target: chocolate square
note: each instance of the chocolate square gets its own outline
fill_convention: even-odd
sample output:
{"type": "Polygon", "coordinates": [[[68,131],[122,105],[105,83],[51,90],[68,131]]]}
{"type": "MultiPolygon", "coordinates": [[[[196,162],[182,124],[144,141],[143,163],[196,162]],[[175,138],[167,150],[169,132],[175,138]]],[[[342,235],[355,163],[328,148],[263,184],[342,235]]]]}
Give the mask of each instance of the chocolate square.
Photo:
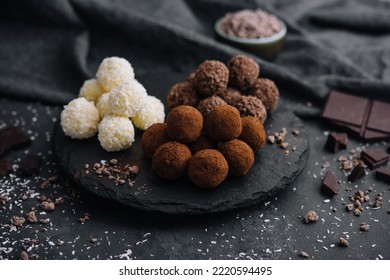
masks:
{"type": "Polygon", "coordinates": [[[337,195],[339,191],[339,186],[337,182],[337,180],[335,176],[332,172],[328,171],[325,175],[321,187],[322,191],[332,196],[337,195]]]}
{"type": "Polygon", "coordinates": [[[389,155],[384,149],[378,148],[371,148],[362,152],[361,155],[362,160],[365,162],[370,169],[375,169],[379,167],[379,166],[386,165],[389,160],[389,155]]]}
{"type": "Polygon", "coordinates": [[[370,116],[369,116],[367,124],[367,128],[381,132],[383,132],[389,134],[390,132],[390,104],[382,102],[376,101],[375,100],[372,104],[370,116]]]}
{"type": "Polygon", "coordinates": [[[342,93],[336,91],[332,91],[329,96],[323,112],[322,117],[329,120],[350,124],[360,127],[363,125],[365,118],[366,113],[368,110],[370,103],[368,99],[342,93]]]}
{"type": "Polygon", "coordinates": [[[375,175],[376,178],[384,181],[388,183],[390,183],[390,168],[386,167],[381,167],[376,170],[375,175]]]}

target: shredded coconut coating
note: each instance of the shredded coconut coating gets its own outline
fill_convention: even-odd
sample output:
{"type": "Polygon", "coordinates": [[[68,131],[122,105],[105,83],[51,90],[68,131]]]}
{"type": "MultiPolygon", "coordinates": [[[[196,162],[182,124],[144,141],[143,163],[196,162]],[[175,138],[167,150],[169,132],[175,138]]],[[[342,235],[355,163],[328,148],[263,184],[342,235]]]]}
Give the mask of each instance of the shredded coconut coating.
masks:
{"type": "Polygon", "coordinates": [[[111,108],[112,113],[116,115],[128,117],[133,117],[137,115],[143,107],[146,99],[147,95],[146,89],[136,80],[132,80],[127,82],[116,88],[110,92],[109,101],[111,108]]]}
{"type": "Polygon", "coordinates": [[[127,117],[119,116],[108,115],[103,118],[98,127],[98,138],[102,147],[107,151],[111,152],[123,150],[131,147],[135,139],[134,134],[134,127],[131,121],[127,117]]]}
{"type": "Polygon", "coordinates": [[[147,96],[144,106],[141,110],[139,114],[132,118],[134,125],[138,128],[142,130],[146,130],[147,129],[154,124],[159,123],[163,123],[165,118],[164,106],[162,102],[160,100],[153,96],[147,96]]]}
{"type": "Polygon", "coordinates": [[[101,95],[105,92],[103,88],[96,79],[90,79],[85,81],[80,89],[79,93],[79,97],[83,97],[87,99],[88,101],[92,101],[96,103],[101,95]]]}
{"type": "Polygon", "coordinates": [[[111,114],[111,108],[109,104],[109,93],[103,93],[99,98],[96,104],[96,106],[99,112],[100,116],[101,120],[102,119],[107,115],[111,114]]]}
{"type": "Polygon", "coordinates": [[[126,59],[118,57],[108,57],[103,60],[100,65],[97,71],[96,77],[101,86],[106,90],[104,91],[110,91],[115,88],[119,86],[125,82],[131,80],[133,80],[135,76],[133,67],[131,65],[126,59]]]}
{"type": "Polygon", "coordinates": [[[99,120],[100,122],[99,112],[92,101],[87,101],[84,97],[80,97],[71,101],[68,105],[64,106],[64,109],[61,114],[61,125],[63,130],[66,135],[72,138],[77,139],[82,139],[89,138],[96,134],[98,128],[99,120]]]}

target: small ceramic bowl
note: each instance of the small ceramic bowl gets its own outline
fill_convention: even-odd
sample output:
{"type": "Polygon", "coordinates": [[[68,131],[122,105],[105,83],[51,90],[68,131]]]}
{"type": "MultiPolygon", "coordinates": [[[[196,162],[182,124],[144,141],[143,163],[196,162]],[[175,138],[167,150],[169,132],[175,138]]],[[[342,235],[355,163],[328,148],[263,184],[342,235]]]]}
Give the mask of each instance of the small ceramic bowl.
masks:
{"type": "Polygon", "coordinates": [[[263,38],[255,39],[248,39],[231,36],[222,31],[220,25],[222,18],[216,22],[214,27],[219,39],[231,45],[246,51],[254,54],[264,59],[270,60],[274,59],[281,50],[284,44],[285,38],[287,34],[287,28],[285,23],[279,19],[281,30],[277,33],[271,36],[263,38]]]}

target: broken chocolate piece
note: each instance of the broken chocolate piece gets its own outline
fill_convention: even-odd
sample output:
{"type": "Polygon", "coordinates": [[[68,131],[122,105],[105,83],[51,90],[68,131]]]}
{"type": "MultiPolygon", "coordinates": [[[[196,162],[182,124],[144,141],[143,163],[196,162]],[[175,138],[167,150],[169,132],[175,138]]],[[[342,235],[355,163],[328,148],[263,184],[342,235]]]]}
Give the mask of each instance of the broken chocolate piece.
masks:
{"type": "Polygon", "coordinates": [[[10,174],[13,170],[11,162],[5,159],[0,159],[0,177],[6,176],[6,175],[10,174]]]}
{"type": "Polygon", "coordinates": [[[312,210],[308,212],[307,213],[304,217],[304,222],[307,223],[311,223],[316,222],[319,218],[318,214],[314,211],[312,210]]]}
{"type": "Polygon", "coordinates": [[[366,140],[390,139],[390,122],[388,122],[390,114],[390,104],[378,101],[375,101],[339,92],[333,91],[329,94],[327,102],[322,113],[322,117],[326,120],[340,128],[341,128],[366,140]]]}
{"type": "Polygon", "coordinates": [[[31,142],[30,138],[19,128],[17,127],[8,127],[1,130],[0,131],[0,157],[1,157],[10,151],[13,150],[24,147],[30,144],[31,142]]]}
{"type": "Polygon", "coordinates": [[[384,181],[390,184],[390,168],[386,167],[381,167],[376,170],[375,175],[376,178],[384,181]]]}
{"type": "Polygon", "coordinates": [[[363,160],[371,170],[378,168],[380,166],[385,165],[388,163],[389,159],[389,155],[386,151],[381,148],[371,148],[366,150],[361,153],[361,157],[363,160]]]}
{"type": "Polygon", "coordinates": [[[348,180],[351,182],[353,182],[365,176],[365,169],[362,163],[357,164],[355,167],[352,171],[348,177],[348,180]]]}
{"type": "Polygon", "coordinates": [[[41,156],[35,155],[27,155],[21,162],[18,170],[22,175],[26,175],[26,176],[34,174],[39,172],[42,160],[41,156]]]}
{"type": "Polygon", "coordinates": [[[346,149],[347,147],[348,141],[348,137],[346,133],[341,133],[331,132],[328,136],[328,138],[324,148],[330,152],[335,153],[342,149],[346,149]]]}
{"type": "Polygon", "coordinates": [[[360,225],[360,230],[366,232],[369,230],[369,225],[366,223],[362,222],[360,225]]]}
{"type": "Polygon", "coordinates": [[[332,172],[328,171],[325,175],[324,179],[323,180],[321,188],[322,188],[322,191],[332,196],[337,195],[339,191],[339,186],[337,182],[337,180],[335,176],[332,172]]]}
{"type": "Polygon", "coordinates": [[[344,238],[340,237],[340,241],[339,242],[341,247],[349,247],[349,242],[344,238]]]}

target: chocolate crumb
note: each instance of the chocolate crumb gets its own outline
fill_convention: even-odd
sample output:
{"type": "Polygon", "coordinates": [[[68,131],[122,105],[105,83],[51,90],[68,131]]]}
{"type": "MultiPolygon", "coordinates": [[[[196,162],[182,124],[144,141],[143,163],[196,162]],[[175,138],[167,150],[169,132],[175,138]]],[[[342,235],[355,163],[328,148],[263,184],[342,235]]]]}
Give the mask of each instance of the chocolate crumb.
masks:
{"type": "Polygon", "coordinates": [[[26,194],[22,194],[20,198],[21,198],[22,201],[24,201],[28,199],[28,196],[26,194]]]}
{"type": "Polygon", "coordinates": [[[272,144],[276,143],[275,142],[275,136],[273,135],[269,135],[268,137],[268,141],[272,144]]]}
{"type": "Polygon", "coordinates": [[[353,204],[349,204],[347,206],[346,204],[346,209],[349,213],[350,212],[353,210],[353,204]]]}
{"type": "Polygon", "coordinates": [[[111,159],[110,162],[112,165],[117,165],[118,164],[118,160],[116,159],[111,159]]]}
{"type": "Polygon", "coordinates": [[[305,258],[309,258],[309,254],[308,253],[304,251],[300,251],[299,254],[300,257],[305,258]]]}
{"type": "Polygon", "coordinates": [[[27,215],[27,220],[31,223],[35,223],[37,222],[37,218],[35,212],[36,211],[30,211],[27,215]]]}
{"type": "Polygon", "coordinates": [[[14,216],[13,216],[12,220],[12,224],[15,226],[19,227],[23,225],[25,222],[26,221],[24,217],[14,216]]]}
{"type": "Polygon", "coordinates": [[[300,132],[298,129],[293,129],[292,132],[293,135],[298,136],[300,132]]]}
{"type": "Polygon", "coordinates": [[[284,142],[280,144],[280,147],[283,149],[287,148],[288,144],[287,142],[284,142]]]}
{"type": "Polygon", "coordinates": [[[356,216],[360,216],[362,211],[360,210],[362,209],[356,208],[355,207],[354,214],[356,216]]]}
{"type": "Polygon", "coordinates": [[[55,208],[55,204],[53,202],[43,201],[40,205],[43,210],[48,211],[53,211],[55,208]]]}
{"type": "Polygon", "coordinates": [[[43,182],[40,186],[40,188],[44,190],[47,189],[48,189],[50,182],[47,180],[43,182]]]}
{"type": "Polygon", "coordinates": [[[318,214],[314,211],[312,210],[308,212],[307,213],[304,217],[304,222],[307,223],[311,223],[316,222],[319,218],[318,214]]]}
{"type": "Polygon", "coordinates": [[[339,243],[341,247],[349,247],[349,242],[345,239],[341,237],[340,236],[340,240],[339,243]]]}
{"type": "Polygon", "coordinates": [[[91,238],[90,242],[94,244],[97,243],[98,239],[97,241],[97,238],[91,238]]]}
{"type": "Polygon", "coordinates": [[[20,255],[20,260],[29,260],[29,257],[27,252],[26,251],[22,251],[20,255]]]}
{"type": "Polygon", "coordinates": [[[363,223],[360,224],[360,230],[366,232],[369,230],[369,225],[368,224],[363,222],[363,223]]]}

